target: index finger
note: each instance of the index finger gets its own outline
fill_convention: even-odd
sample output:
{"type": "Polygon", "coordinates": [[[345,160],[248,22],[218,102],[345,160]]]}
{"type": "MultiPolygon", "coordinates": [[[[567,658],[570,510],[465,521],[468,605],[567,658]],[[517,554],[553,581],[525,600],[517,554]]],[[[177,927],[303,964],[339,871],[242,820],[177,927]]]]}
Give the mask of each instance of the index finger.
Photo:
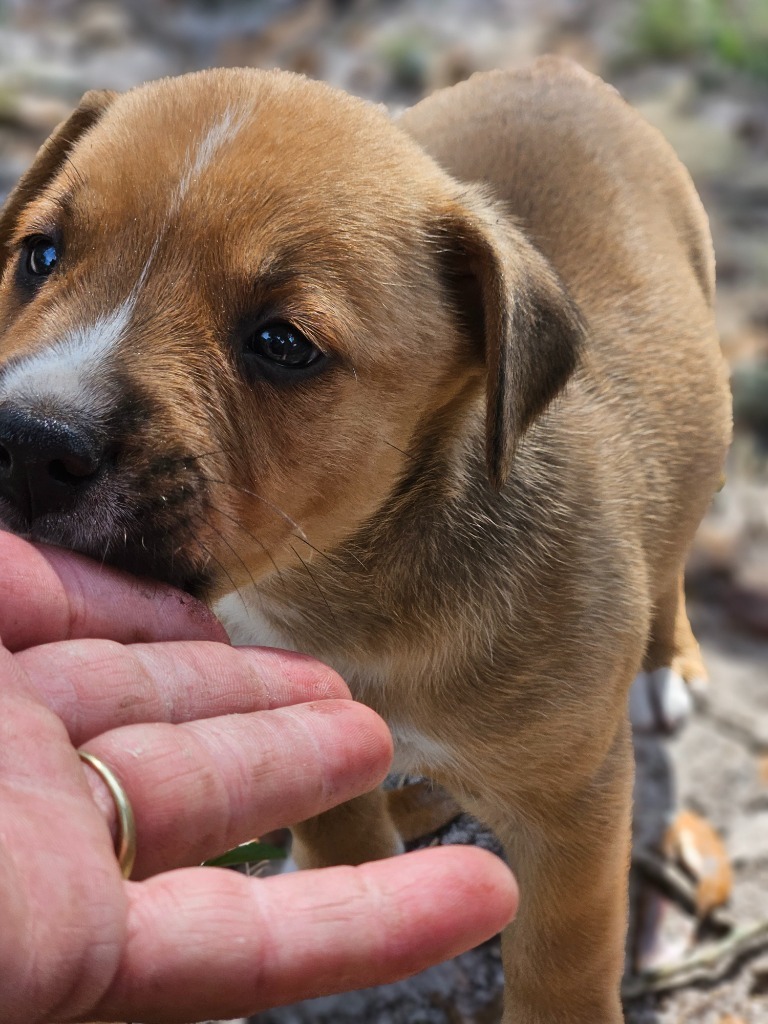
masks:
{"type": "Polygon", "coordinates": [[[455,846],[425,850],[361,866],[329,868],[258,880],[217,868],[178,869],[128,886],[130,904],[127,942],[113,982],[92,1012],[93,1019],[180,1022],[204,1018],[231,1018],[316,996],[391,982],[453,956],[490,938],[511,920],[518,903],[516,883],[506,866],[495,856],[477,848],[455,846]]]}
{"type": "Polygon", "coordinates": [[[40,644],[69,639],[100,638],[126,643],[197,639],[229,642],[224,629],[209,610],[193,597],[163,584],[136,578],[73,553],[47,545],[33,545],[14,535],[0,531],[0,639],[9,650],[16,651],[40,644]]]}

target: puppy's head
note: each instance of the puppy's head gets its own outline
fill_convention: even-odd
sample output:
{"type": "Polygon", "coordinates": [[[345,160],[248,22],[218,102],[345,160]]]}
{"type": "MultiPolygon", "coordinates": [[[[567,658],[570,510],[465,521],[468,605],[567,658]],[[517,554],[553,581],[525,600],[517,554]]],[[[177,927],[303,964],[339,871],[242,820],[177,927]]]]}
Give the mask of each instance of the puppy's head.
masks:
{"type": "Polygon", "coordinates": [[[54,134],[12,194],[0,220],[0,520],[34,539],[49,540],[214,597],[338,543],[370,518],[426,449],[448,452],[484,400],[487,473],[494,487],[502,487],[519,437],[560,389],[575,365],[579,322],[552,269],[481,193],[455,182],[379,110],[334,90],[287,74],[213,70],[145,86],[121,96],[93,92],[54,134]]]}

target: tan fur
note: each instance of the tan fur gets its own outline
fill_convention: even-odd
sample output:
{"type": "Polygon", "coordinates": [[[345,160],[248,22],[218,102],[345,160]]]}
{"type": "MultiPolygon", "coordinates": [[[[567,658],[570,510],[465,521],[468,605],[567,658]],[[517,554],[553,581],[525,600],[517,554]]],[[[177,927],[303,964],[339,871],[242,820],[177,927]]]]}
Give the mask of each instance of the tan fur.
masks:
{"type": "MultiPolygon", "coordinates": [[[[72,324],[92,321],[125,301],[150,259],[127,336],[109,356],[109,377],[125,421],[110,426],[117,455],[101,491],[125,508],[126,539],[111,519],[86,539],[60,525],[54,539],[190,587],[221,603],[237,642],[268,640],[313,653],[341,670],[355,693],[390,721],[407,768],[430,774],[498,832],[521,883],[521,912],[505,934],[506,1024],[615,1024],[620,1020],[632,764],[626,711],[628,687],[641,666],[675,665],[689,678],[700,665],[680,589],[685,553],[720,477],[730,424],[728,390],[712,316],[713,260],[706,220],[689,178],[666,143],[606,85],[567,62],[547,59],[525,72],[481,75],[423,101],[393,125],[383,112],[319,84],[276,73],[217,71],[150,85],[102,103],[60,133],[7,206],[0,230],[12,243],[2,286],[3,364],[46,349],[72,324]],[[314,379],[283,387],[245,379],[229,338],[244,315],[291,321],[333,357],[314,379]],[[14,280],[14,246],[56,225],[67,242],[61,264],[31,300],[22,300],[14,280]],[[186,175],[212,125],[243,124],[196,176],[186,175]]],[[[377,793],[296,828],[296,854],[303,864],[354,862],[396,851],[400,840],[377,793]]]]}

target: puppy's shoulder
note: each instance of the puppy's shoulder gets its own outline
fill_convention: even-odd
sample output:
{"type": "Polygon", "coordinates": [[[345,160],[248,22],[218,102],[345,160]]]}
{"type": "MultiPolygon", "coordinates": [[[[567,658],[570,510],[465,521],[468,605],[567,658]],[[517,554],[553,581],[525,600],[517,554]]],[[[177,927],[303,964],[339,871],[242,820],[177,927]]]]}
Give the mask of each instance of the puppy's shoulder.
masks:
{"type": "Polygon", "coordinates": [[[434,93],[402,114],[398,124],[435,158],[463,179],[481,180],[483,165],[493,168],[502,157],[507,167],[520,171],[535,167],[564,184],[572,183],[575,162],[593,171],[612,171],[627,184],[647,183],[648,176],[679,179],[690,189],[690,180],[667,140],[609,84],[568,59],[548,55],[521,70],[480,72],[460,84],[434,93]]]}
{"type": "Polygon", "coordinates": [[[605,93],[613,100],[620,98],[617,90],[570,59],[551,55],[539,58],[527,67],[510,70],[496,70],[476,72],[467,79],[449,87],[437,90],[401,114],[401,124],[409,128],[418,124],[423,127],[431,119],[439,120],[449,110],[456,116],[470,116],[489,113],[493,107],[503,107],[507,96],[520,94],[526,91],[533,94],[543,95],[560,92],[566,94],[575,89],[581,92],[605,93]]]}
{"type": "Polygon", "coordinates": [[[589,239],[590,254],[603,253],[606,273],[613,278],[627,236],[636,240],[631,266],[640,261],[652,268],[660,243],[674,235],[679,244],[676,259],[690,262],[708,303],[713,300],[714,266],[707,219],[688,173],[665,138],[611,86],[568,59],[549,56],[521,70],[482,72],[455,86],[438,91],[401,115],[399,123],[439,164],[461,181],[484,182],[526,227],[569,284],[581,271],[568,265],[568,252],[585,249],[583,239],[589,239]]]}

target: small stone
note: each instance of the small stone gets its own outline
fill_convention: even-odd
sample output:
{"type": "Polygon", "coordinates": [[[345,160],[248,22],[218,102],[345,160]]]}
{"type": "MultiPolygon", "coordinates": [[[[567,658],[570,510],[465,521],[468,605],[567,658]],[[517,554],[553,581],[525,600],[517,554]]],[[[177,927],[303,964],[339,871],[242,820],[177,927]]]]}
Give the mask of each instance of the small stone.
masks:
{"type": "Polygon", "coordinates": [[[729,839],[728,846],[734,865],[738,866],[757,863],[765,860],[768,856],[768,811],[762,811],[736,820],[729,839]]]}

